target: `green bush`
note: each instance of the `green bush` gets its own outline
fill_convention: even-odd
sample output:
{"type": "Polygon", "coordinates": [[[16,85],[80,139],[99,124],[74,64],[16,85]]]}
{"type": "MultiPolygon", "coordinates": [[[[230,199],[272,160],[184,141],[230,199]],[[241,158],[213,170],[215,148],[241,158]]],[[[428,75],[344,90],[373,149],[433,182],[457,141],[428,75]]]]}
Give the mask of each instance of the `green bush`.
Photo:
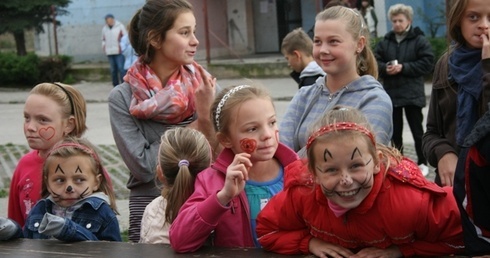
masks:
{"type": "Polygon", "coordinates": [[[40,74],[39,67],[38,69],[39,62],[39,58],[35,54],[31,53],[25,56],[17,56],[15,53],[11,52],[9,53],[0,53],[0,85],[7,86],[17,84],[16,86],[20,86],[31,85],[37,82],[40,74]]]}
{"type": "Polygon", "coordinates": [[[62,56],[45,57],[40,59],[39,67],[40,73],[39,82],[63,82],[67,75],[67,71],[70,67],[71,62],[72,58],[68,56],[60,55],[62,56]]]}
{"type": "Polygon", "coordinates": [[[32,52],[25,56],[18,56],[12,52],[7,53],[0,53],[0,87],[30,87],[41,82],[63,82],[67,77],[67,72],[70,66],[72,58],[68,56],[39,57],[32,52]]]}
{"type": "Polygon", "coordinates": [[[446,52],[448,48],[447,41],[445,37],[438,37],[434,38],[428,38],[429,41],[432,47],[434,54],[434,65],[440,57],[446,52]]]}

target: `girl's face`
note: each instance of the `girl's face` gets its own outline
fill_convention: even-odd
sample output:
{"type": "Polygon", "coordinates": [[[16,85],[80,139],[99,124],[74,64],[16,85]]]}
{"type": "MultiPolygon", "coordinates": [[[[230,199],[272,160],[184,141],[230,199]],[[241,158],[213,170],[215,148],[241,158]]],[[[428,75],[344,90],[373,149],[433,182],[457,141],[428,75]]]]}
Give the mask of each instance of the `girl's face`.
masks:
{"type": "Polygon", "coordinates": [[[461,24],[461,31],[464,38],[467,43],[468,47],[475,48],[482,48],[483,41],[481,36],[489,37],[490,15],[490,5],[488,0],[469,0],[466,8],[462,17],[461,24]]]}
{"type": "Polygon", "coordinates": [[[30,148],[39,150],[42,155],[46,154],[56,143],[63,139],[64,135],[69,133],[70,131],[68,119],[62,117],[62,109],[57,102],[46,96],[37,94],[30,94],[27,99],[24,108],[24,133],[30,148]]]}
{"type": "Polygon", "coordinates": [[[275,108],[270,100],[265,98],[255,98],[246,101],[231,110],[233,119],[228,127],[228,133],[220,139],[223,146],[232,149],[235,154],[246,152],[251,153],[251,161],[266,161],[272,159],[278,147],[278,132],[275,108]]]}
{"type": "Polygon", "coordinates": [[[393,30],[396,34],[403,34],[411,23],[411,21],[403,14],[398,14],[391,17],[391,21],[393,30]]]}
{"type": "Polygon", "coordinates": [[[328,20],[324,21],[317,21],[314,28],[313,51],[313,56],[316,61],[328,75],[333,75],[356,72],[356,59],[357,55],[355,51],[362,50],[364,46],[361,41],[355,41],[352,36],[347,30],[344,22],[340,20],[328,20]]]}
{"type": "Polygon", "coordinates": [[[157,57],[159,54],[166,64],[178,66],[192,63],[199,43],[195,35],[196,25],[196,20],[192,12],[184,12],[177,16],[177,17],[172,28],[166,32],[165,39],[160,45],[155,46],[157,53],[157,57]]]}
{"type": "Polygon", "coordinates": [[[357,207],[367,197],[371,190],[374,182],[374,174],[379,173],[379,166],[375,163],[375,159],[369,151],[367,142],[364,138],[356,137],[337,137],[327,141],[318,141],[313,149],[315,158],[314,171],[315,180],[320,186],[324,194],[329,200],[346,209],[351,209],[357,207]]]}
{"type": "Polygon", "coordinates": [[[54,157],[51,161],[48,167],[48,173],[46,182],[48,190],[58,205],[64,207],[68,207],[80,200],[90,195],[94,192],[98,190],[100,183],[100,175],[96,176],[93,170],[91,159],[87,156],[83,155],[77,155],[68,158],[54,157]]]}

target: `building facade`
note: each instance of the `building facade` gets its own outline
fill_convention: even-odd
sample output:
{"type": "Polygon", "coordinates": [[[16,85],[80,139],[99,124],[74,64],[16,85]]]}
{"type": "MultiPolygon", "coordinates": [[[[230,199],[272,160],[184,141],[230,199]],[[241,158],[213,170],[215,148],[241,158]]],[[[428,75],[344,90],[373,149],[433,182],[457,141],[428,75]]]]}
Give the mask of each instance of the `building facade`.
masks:
{"type": "MultiPolygon", "coordinates": [[[[298,27],[302,27],[306,32],[313,27],[315,16],[329,0],[188,0],[192,3],[197,21],[197,29],[196,34],[200,44],[196,58],[198,60],[211,60],[221,58],[239,58],[251,55],[274,53],[280,53],[280,47],[282,39],[288,32],[298,27]],[[206,19],[208,24],[206,29],[206,19]]],[[[96,0],[74,0],[68,7],[69,14],[57,17],[62,26],[55,27],[51,24],[46,24],[44,33],[37,35],[34,43],[37,54],[46,56],[55,54],[55,43],[57,43],[59,54],[72,56],[75,63],[86,62],[105,62],[106,58],[101,47],[101,30],[104,24],[104,16],[109,13],[113,14],[115,18],[127,26],[132,17],[140,7],[144,5],[145,0],[120,0],[116,1],[96,0]]],[[[413,7],[415,12],[414,25],[421,27],[428,35],[429,29],[426,21],[419,13],[429,18],[437,15],[437,8],[444,7],[444,0],[374,0],[375,9],[379,20],[378,27],[378,35],[383,35],[392,28],[385,15],[390,5],[397,3],[404,3],[413,7]]],[[[444,36],[445,28],[440,28],[438,33],[444,36]]],[[[351,5],[355,7],[358,0],[350,0],[351,5]]]]}

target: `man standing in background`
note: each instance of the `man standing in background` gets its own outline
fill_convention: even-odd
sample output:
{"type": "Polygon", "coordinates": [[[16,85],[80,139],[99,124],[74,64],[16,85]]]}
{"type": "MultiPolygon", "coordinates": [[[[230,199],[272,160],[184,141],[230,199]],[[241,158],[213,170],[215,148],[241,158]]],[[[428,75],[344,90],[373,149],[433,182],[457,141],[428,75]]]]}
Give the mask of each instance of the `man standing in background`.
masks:
{"type": "Polygon", "coordinates": [[[113,86],[116,86],[123,82],[123,78],[125,74],[124,67],[124,57],[121,50],[120,46],[120,42],[122,37],[127,34],[127,32],[124,25],[115,19],[112,14],[107,14],[105,17],[105,21],[106,23],[102,29],[102,46],[103,50],[107,56],[110,66],[112,82],[113,86]]]}

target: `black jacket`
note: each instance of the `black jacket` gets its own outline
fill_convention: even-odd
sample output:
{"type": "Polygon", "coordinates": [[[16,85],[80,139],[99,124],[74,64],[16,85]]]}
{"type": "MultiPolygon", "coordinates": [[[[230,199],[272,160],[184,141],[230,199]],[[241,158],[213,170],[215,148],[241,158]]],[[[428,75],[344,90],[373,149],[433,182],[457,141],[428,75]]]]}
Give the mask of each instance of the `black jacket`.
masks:
{"type": "Polygon", "coordinates": [[[476,124],[470,135],[468,135],[459,156],[455,176],[453,191],[459,207],[461,214],[466,253],[471,256],[478,255],[490,254],[490,243],[482,237],[490,238],[490,190],[489,192],[490,179],[490,111],[487,111],[476,124]]]}
{"type": "Polygon", "coordinates": [[[392,31],[386,34],[384,38],[375,46],[375,56],[378,63],[379,77],[385,89],[391,98],[394,107],[400,107],[410,105],[422,107],[426,105],[424,86],[424,76],[432,72],[434,61],[434,55],[429,41],[424,37],[424,33],[417,27],[411,27],[406,37],[399,43],[396,40],[395,33],[392,31]],[[398,74],[389,76],[386,72],[386,62],[397,59],[398,63],[403,65],[403,70],[398,74]]]}

